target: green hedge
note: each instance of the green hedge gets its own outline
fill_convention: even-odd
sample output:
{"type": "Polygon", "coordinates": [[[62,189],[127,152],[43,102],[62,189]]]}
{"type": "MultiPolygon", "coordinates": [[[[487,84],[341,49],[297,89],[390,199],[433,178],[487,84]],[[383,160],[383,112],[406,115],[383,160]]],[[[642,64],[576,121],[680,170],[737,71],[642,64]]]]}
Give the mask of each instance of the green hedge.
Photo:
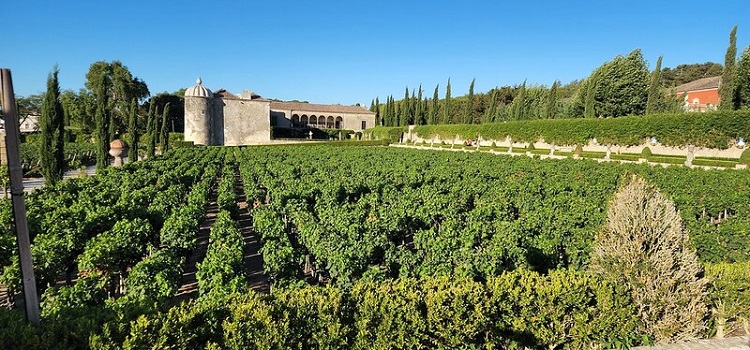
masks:
{"type": "MultiPolygon", "coordinates": [[[[619,348],[637,345],[647,339],[640,333],[640,322],[626,290],[583,273],[569,270],[553,271],[546,275],[526,270],[518,270],[481,282],[465,278],[396,279],[379,282],[363,280],[354,284],[351,289],[328,287],[279,288],[271,296],[249,292],[224,296],[214,294],[155,313],[136,317],[128,324],[122,320],[92,327],[89,331],[78,334],[77,345],[85,344],[86,339],[96,339],[91,348],[160,348],[171,346],[178,348],[267,349],[307,349],[330,348],[336,349],[543,348],[619,348]],[[120,325],[116,332],[106,332],[116,325],[120,325]]],[[[42,343],[56,338],[68,339],[72,336],[63,328],[54,327],[37,333],[32,329],[18,329],[28,335],[20,345],[42,343]]],[[[0,309],[0,320],[18,319],[17,315],[5,317],[0,309]]],[[[0,341],[14,341],[15,334],[7,334],[0,341]]]]}
{"type": "Polygon", "coordinates": [[[485,139],[505,140],[507,135],[517,142],[533,142],[540,139],[560,145],[586,145],[591,138],[596,138],[600,144],[631,145],[643,144],[649,137],[654,137],[662,144],[669,146],[682,146],[688,144],[703,147],[725,149],[731,146],[734,139],[738,137],[750,139],[750,110],[733,112],[695,113],[664,114],[601,119],[557,119],[522,121],[475,125],[440,125],[415,127],[415,131],[422,139],[437,136],[444,139],[451,139],[458,135],[463,139],[476,138],[479,134],[485,139]]]}
{"type": "Polygon", "coordinates": [[[734,168],[739,163],[735,161],[730,161],[715,159],[694,159],[692,163],[693,165],[706,166],[722,167],[729,168],[734,168]]]}
{"type": "Polygon", "coordinates": [[[402,134],[408,132],[408,127],[382,127],[380,126],[363,131],[363,134],[368,135],[371,139],[378,140],[388,140],[393,143],[398,142],[402,134]]]}

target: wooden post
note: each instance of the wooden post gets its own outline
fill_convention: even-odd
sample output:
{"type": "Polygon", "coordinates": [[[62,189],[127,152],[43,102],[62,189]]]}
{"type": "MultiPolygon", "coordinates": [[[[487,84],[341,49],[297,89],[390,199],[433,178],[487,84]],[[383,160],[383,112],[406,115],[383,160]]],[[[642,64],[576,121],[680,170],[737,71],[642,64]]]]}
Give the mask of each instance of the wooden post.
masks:
{"type": "Polygon", "coordinates": [[[12,203],[19,251],[26,313],[28,321],[36,326],[40,326],[40,316],[39,303],[31,254],[22,178],[22,169],[20,164],[19,141],[19,125],[10,69],[4,68],[0,70],[0,89],[2,93],[2,108],[6,132],[6,142],[12,203]]]}

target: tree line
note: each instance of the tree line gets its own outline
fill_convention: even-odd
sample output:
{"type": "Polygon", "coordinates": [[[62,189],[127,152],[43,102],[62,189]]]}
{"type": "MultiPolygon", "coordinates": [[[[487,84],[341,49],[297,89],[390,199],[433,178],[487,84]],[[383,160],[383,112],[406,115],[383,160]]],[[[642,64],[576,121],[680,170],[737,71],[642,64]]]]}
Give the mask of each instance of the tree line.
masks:
{"type": "Polygon", "coordinates": [[[91,65],[86,75],[85,87],[76,92],[70,90],[60,91],[57,65],[48,77],[47,90],[43,94],[17,98],[19,114],[22,118],[31,115],[41,114],[40,124],[41,138],[40,152],[41,172],[48,184],[53,184],[62,179],[64,168],[64,149],[66,141],[85,140],[95,139],[97,147],[97,168],[102,169],[108,165],[109,144],[113,140],[127,134],[124,138],[130,145],[130,159],[139,159],[139,140],[145,135],[145,157],[153,157],[157,145],[162,152],[168,151],[168,133],[184,130],[184,90],[173,93],[160,93],[152,97],[145,82],[132,74],[126,66],[119,61],[108,62],[98,61],[91,65]]]}
{"type": "Polygon", "coordinates": [[[678,112],[682,110],[684,96],[678,96],[674,90],[676,86],[701,78],[722,75],[720,94],[722,101],[730,101],[721,105],[722,110],[736,110],[750,107],[750,45],[737,60],[736,25],[730,33],[730,41],[724,65],[712,62],[679,65],[674,68],[661,68],[662,57],[658,57],[654,70],[649,72],[648,64],[639,48],[626,55],[620,55],[596,68],[587,78],[565,84],[555,81],[550,85],[529,85],[525,82],[514,86],[496,87],[485,93],[474,93],[475,79],[470,83],[468,94],[458,97],[452,97],[451,84],[448,80],[441,98],[440,84],[436,85],[430,99],[421,85],[416,90],[406,87],[403,98],[397,101],[392,94],[383,101],[378,97],[371,101],[370,111],[376,113],[377,125],[391,126],[449,124],[476,124],[535,119],[612,117],[678,112]]]}

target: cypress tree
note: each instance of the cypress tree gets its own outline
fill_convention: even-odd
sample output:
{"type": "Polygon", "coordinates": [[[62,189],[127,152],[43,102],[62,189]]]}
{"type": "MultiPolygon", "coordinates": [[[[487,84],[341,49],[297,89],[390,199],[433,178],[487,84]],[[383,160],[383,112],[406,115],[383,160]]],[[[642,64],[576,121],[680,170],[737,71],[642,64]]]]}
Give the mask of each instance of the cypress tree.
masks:
{"type": "Polygon", "coordinates": [[[545,110],[545,118],[550,119],[554,119],[556,115],[557,101],[557,89],[559,85],[559,81],[554,81],[549,91],[546,105],[545,110]]]}
{"type": "Polygon", "coordinates": [[[108,150],[110,139],[110,125],[109,101],[107,92],[108,90],[108,80],[105,74],[102,74],[97,81],[95,94],[96,102],[97,158],[97,171],[100,171],[109,166],[109,157],[108,150]]]}
{"type": "Polygon", "coordinates": [[[526,81],[524,81],[512,103],[513,107],[512,112],[512,116],[513,120],[521,120],[524,118],[524,114],[526,95],[526,81]]]}
{"type": "Polygon", "coordinates": [[[738,108],[750,108],[750,45],[744,51],[737,64],[737,67],[734,78],[734,85],[733,96],[735,104],[738,108]]]}
{"type": "Polygon", "coordinates": [[[150,143],[149,147],[152,148],[152,152],[155,156],[157,147],[159,143],[159,138],[160,122],[158,106],[154,106],[154,111],[152,128],[150,131],[150,143]]]}
{"type": "Polygon", "coordinates": [[[392,95],[389,95],[387,99],[387,103],[386,107],[387,117],[385,121],[386,121],[386,126],[394,126],[395,124],[394,115],[393,113],[394,109],[392,95]]]}
{"type": "Polygon", "coordinates": [[[474,110],[474,95],[475,77],[471,82],[469,89],[469,92],[467,96],[467,100],[464,111],[463,122],[465,124],[474,124],[473,108],[474,110]]]}
{"type": "Polygon", "coordinates": [[[405,89],[405,94],[403,99],[400,104],[400,125],[403,126],[409,125],[409,122],[411,118],[410,113],[410,109],[411,109],[410,105],[411,100],[409,94],[408,85],[405,89]]]}
{"type": "Polygon", "coordinates": [[[441,110],[442,114],[441,119],[441,124],[452,124],[451,109],[451,90],[450,79],[449,77],[446,88],[446,93],[441,110]]]}
{"type": "Polygon", "coordinates": [[[598,75],[596,72],[587,80],[587,87],[585,99],[584,112],[584,118],[596,118],[595,108],[595,104],[596,86],[598,83],[598,75]]]}
{"type": "Polygon", "coordinates": [[[430,105],[428,115],[429,120],[427,124],[434,125],[439,123],[438,119],[439,111],[439,84],[437,84],[434,90],[433,96],[430,105]]]}
{"type": "Polygon", "coordinates": [[[375,111],[373,111],[377,114],[375,116],[375,120],[376,126],[382,125],[380,109],[380,104],[379,99],[380,98],[376,97],[375,102],[375,111]]]}
{"type": "Polygon", "coordinates": [[[412,89],[411,92],[411,98],[409,98],[409,120],[406,125],[412,125],[416,124],[417,116],[417,107],[419,104],[419,102],[414,94],[414,89],[412,89]]]}
{"type": "Polygon", "coordinates": [[[132,99],[131,101],[129,121],[128,132],[130,135],[130,150],[129,161],[138,161],[138,146],[139,136],[137,128],[137,108],[138,108],[136,99],[132,99]]]}
{"type": "Polygon", "coordinates": [[[165,154],[169,149],[169,127],[168,118],[170,103],[167,103],[164,108],[162,117],[160,137],[160,144],[161,154],[165,154]]]}
{"type": "Polygon", "coordinates": [[[720,110],[734,110],[738,108],[734,96],[734,82],[735,62],[737,53],[736,42],[736,35],[737,27],[736,24],[730,32],[729,41],[729,45],[726,52],[723,72],[719,90],[720,98],[720,110]]]}
{"type": "Polygon", "coordinates": [[[146,148],[146,157],[150,159],[154,157],[155,153],[155,138],[153,133],[155,121],[155,110],[154,99],[152,98],[149,104],[149,109],[147,117],[147,125],[146,129],[148,144],[146,148]]]}
{"type": "Polygon", "coordinates": [[[388,127],[389,126],[396,126],[396,120],[395,111],[394,100],[391,94],[390,96],[389,94],[387,108],[388,116],[386,122],[388,127]]]}
{"type": "Polygon", "coordinates": [[[58,78],[59,68],[55,66],[53,72],[48,75],[47,84],[47,89],[42,103],[41,114],[41,143],[40,148],[41,172],[47,185],[54,185],[63,178],[65,160],[64,159],[64,138],[65,134],[64,125],[64,113],[60,99],[60,91],[58,78]]]}
{"type": "Polygon", "coordinates": [[[648,96],[645,114],[647,115],[656,113],[658,108],[658,102],[660,98],[660,91],[661,79],[660,75],[661,71],[662,56],[659,56],[654,70],[651,75],[651,79],[649,85],[648,96]]]}
{"type": "Polygon", "coordinates": [[[499,91],[497,87],[492,91],[491,97],[490,104],[485,113],[484,123],[491,123],[496,121],[496,114],[498,99],[499,91]]]}
{"type": "Polygon", "coordinates": [[[420,83],[418,91],[418,94],[415,100],[415,124],[419,125],[423,125],[425,124],[424,111],[422,99],[422,87],[420,83]]]}

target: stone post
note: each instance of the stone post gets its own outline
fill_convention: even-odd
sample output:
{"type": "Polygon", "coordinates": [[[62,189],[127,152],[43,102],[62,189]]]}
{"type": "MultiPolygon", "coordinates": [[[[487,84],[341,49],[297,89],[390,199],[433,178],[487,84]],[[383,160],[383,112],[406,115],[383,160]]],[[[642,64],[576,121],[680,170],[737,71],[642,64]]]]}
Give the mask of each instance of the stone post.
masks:
{"type": "Polygon", "coordinates": [[[685,165],[690,166],[691,166],[695,157],[694,148],[694,146],[692,145],[688,145],[687,150],[688,151],[685,163],[685,165]]]}
{"type": "Polygon", "coordinates": [[[555,142],[551,143],[551,146],[549,156],[554,156],[555,148],[555,143],[553,143],[555,142]]]}
{"type": "Polygon", "coordinates": [[[311,141],[313,138],[313,132],[311,131],[309,131],[308,136],[308,137],[311,141]]]}
{"type": "Polygon", "coordinates": [[[606,152],[604,160],[606,161],[610,161],[611,159],[611,146],[609,143],[606,148],[606,152]]]}
{"type": "Polygon", "coordinates": [[[511,154],[512,154],[513,150],[513,141],[511,137],[509,136],[507,136],[507,139],[509,144],[508,153],[511,154]]]}
{"type": "Polygon", "coordinates": [[[477,138],[476,143],[477,143],[476,148],[477,151],[481,150],[480,149],[481,141],[482,139],[480,134],[477,138]]]}

